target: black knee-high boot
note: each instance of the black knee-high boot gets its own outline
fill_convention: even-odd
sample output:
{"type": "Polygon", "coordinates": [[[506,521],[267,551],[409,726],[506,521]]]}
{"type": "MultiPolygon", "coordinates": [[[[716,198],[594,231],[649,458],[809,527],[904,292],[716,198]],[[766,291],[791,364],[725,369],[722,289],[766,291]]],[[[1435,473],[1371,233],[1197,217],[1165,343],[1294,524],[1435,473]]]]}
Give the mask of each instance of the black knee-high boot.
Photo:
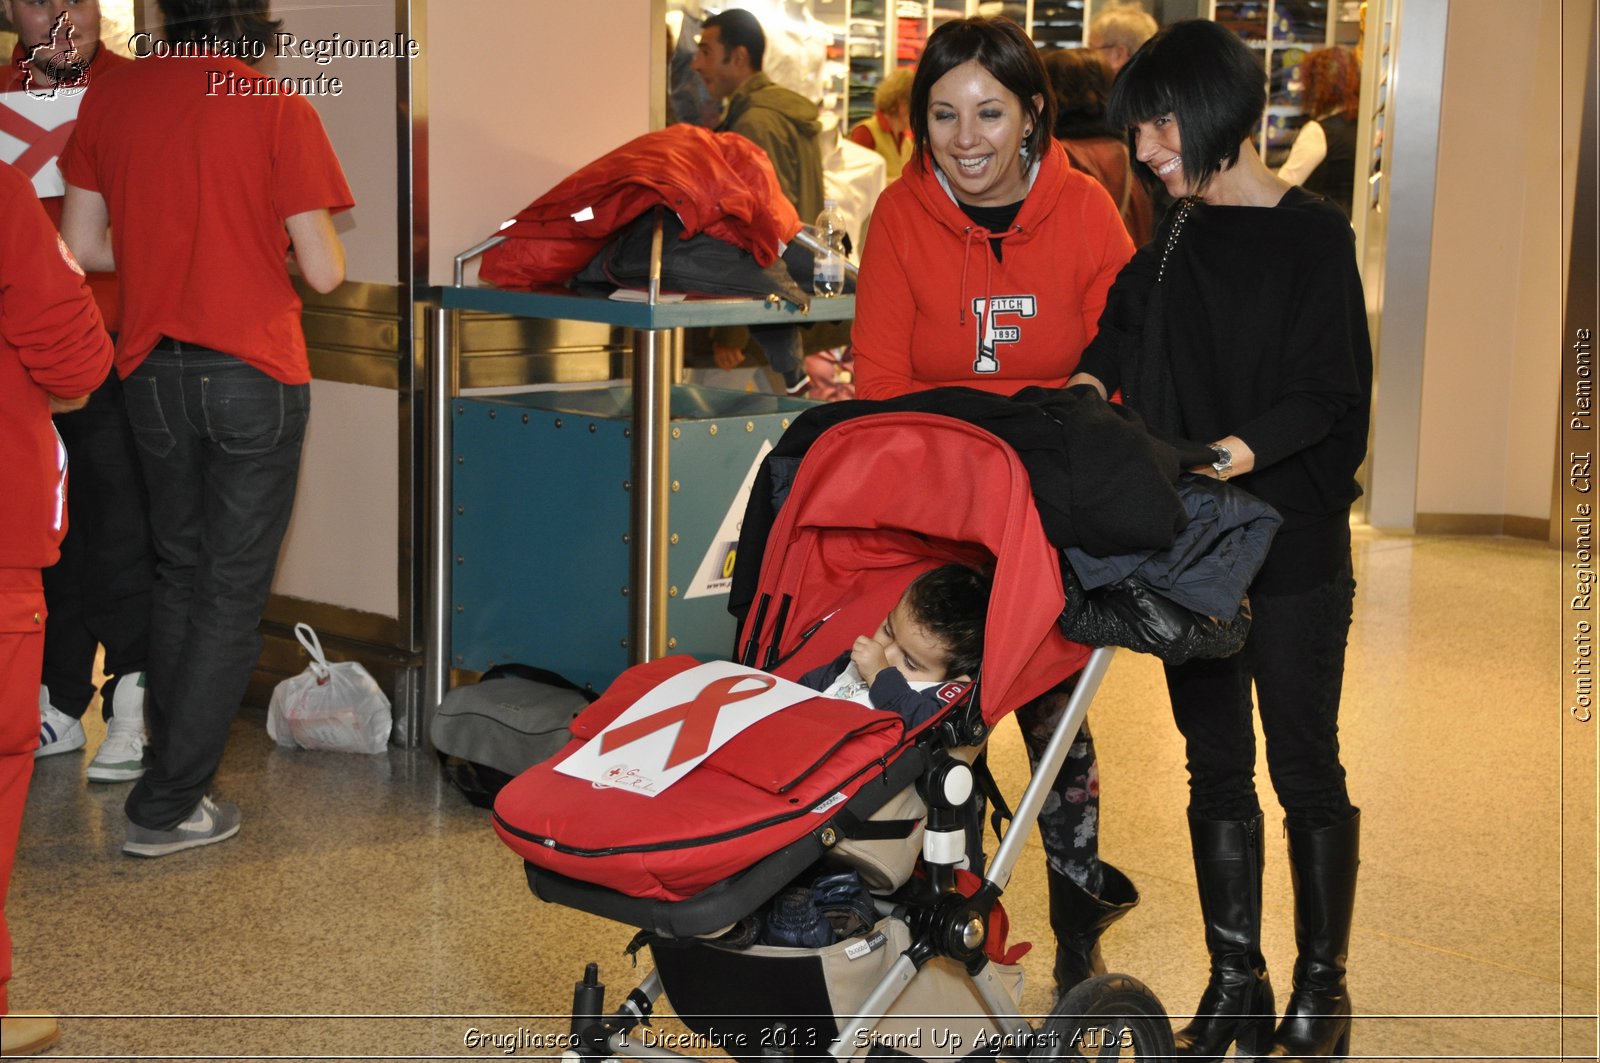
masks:
{"type": "Polygon", "coordinates": [[[1109,864],[1102,862],[1103,884],[1100,896],[1092,895],[1068,877],[1052,869],[1047,869],[1051,924],[1056,940],[1056,958],[1053,972],[1058,996],[1065,993],[1081,981],[1107,972],[1099,948],[1099,939],[1106,928],[1138,904],[1139,892],[1124,874],[1109,864]]]}
{"type": "Polygon", "coordinates": [[[1174,1034],[1178,1057],[1199,1060],[1220,1060],[1237,1041],[1243,1056],[1254,1056],[1267,1047],[1276,1015],[1273,993],[1261,948],[1262,879],[1264,860],[1261,842],[1262,818],[1259,814],[1251,821],[1217,821],[1190,819],[1191,844],[1212,973],[1192,1020],[1174,1034]]]}
{"type": "Polygon", "coordinates": [[[1343,823],[1318,830],[1288,829],[1289,856],[1295,899],[1295,927],[1298,956],[1294,972],[1293,992],[1283,1020],[1278,1026],[1267,1058],[1342,1060],[1348,1056],[1352,1010],[1346,983],[1346,959],[1351,928],[1359,855],[1359,810],[1343,823]]]}

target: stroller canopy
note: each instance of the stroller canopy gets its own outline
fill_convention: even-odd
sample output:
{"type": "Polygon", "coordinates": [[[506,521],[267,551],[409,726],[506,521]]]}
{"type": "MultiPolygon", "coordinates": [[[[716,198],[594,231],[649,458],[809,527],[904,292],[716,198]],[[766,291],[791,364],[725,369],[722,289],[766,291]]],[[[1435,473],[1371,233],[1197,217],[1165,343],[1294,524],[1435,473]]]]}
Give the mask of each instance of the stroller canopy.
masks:
{"type": "Polygon", "coordinates": [[[753,564],[752,545],[761,557],[755,605],[741,622],[740,647],[753,639],[763,652],[777,642],[778,674],[792,679],[840,654],[859,635],[873,633],[917,573],[944,563],[957,562],[994,569],[979,696],[984,720],[990,725],[1077,671],[1088,658],[1089,648],[1066,640],[1056,626],[1065,602],[1057,552],[1044,536],[1033,502],[1027,473],[1010,447],[993,435],[966,422],[934,414],[888,413],[857,418],[828,429],[809,448],[763,544],[741,537],[739,566],[753,564]]]}

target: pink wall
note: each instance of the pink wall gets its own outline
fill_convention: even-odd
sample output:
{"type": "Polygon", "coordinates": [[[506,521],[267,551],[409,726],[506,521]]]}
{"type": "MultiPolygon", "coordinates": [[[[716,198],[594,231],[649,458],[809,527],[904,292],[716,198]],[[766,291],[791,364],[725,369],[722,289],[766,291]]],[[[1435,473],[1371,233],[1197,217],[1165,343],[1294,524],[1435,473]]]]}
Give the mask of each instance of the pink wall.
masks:
{"type": "Polygon", "coordinates": [[[654,50],[661,47],[650,0],[605,0],[604,4],[549,0],[435,0],[429,2],[425,52],[427,74],[429,283],[450,283],[453,256],[492,234],[508,218],[574,170],[625,141],[650,130],[652,72],[661,69],[654,50]]]}

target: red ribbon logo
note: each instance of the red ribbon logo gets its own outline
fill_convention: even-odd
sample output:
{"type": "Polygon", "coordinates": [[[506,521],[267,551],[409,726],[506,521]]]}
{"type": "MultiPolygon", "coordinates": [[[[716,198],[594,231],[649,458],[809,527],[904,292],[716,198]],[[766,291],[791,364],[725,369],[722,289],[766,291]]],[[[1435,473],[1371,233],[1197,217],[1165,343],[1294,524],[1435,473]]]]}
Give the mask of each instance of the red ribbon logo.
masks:
{"type": "Polygon", "coordinates": [[[741,675],[721,678],[706,685],[691,701],[659,711],[627,725],[607,731],[601,738],[600,751],[606,754],[681,721],[682,724],[663,769],[668,769],[706,753],[709,748],[715,724],[722,708],[765,693],[776,686],[776,678],[758,675],[741,675]],[[736,685],[753,681],[757,687],[735,691],[736,685]]]}

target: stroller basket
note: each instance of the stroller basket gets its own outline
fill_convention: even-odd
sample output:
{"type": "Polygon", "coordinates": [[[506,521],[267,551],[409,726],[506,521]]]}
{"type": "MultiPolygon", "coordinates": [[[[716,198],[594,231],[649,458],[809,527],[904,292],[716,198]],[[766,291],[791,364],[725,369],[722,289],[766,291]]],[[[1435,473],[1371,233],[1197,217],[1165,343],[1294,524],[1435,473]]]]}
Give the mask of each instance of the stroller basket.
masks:
{"type": "MultiPolygon", "coordinates": [[[[814,950],[766,946],[732,950],[705,944],[652,946],[652,959],[676,1011],[697,1038],[740,1059],[776,1054],[819,1054],[835,1042],[912,944],[912,934],[905,920],[885,917],[869,934],[814,950]]],[[[1005,1038],[1004,1027],[988,1016],[963,967],[944,957],[932,958],[871,1029],[851,1034],[856,1049],[889,1048],[916,1055],[967,1054],[982,1043],[996,1044],[1005,1038]],[[928,1024],[926,1016],[944,1016],[938,1024],[928,1024]]],[[[1023,971],[1017,964],[989,965],[1009,1000],[1020,1001],[1023,971]]]]}

